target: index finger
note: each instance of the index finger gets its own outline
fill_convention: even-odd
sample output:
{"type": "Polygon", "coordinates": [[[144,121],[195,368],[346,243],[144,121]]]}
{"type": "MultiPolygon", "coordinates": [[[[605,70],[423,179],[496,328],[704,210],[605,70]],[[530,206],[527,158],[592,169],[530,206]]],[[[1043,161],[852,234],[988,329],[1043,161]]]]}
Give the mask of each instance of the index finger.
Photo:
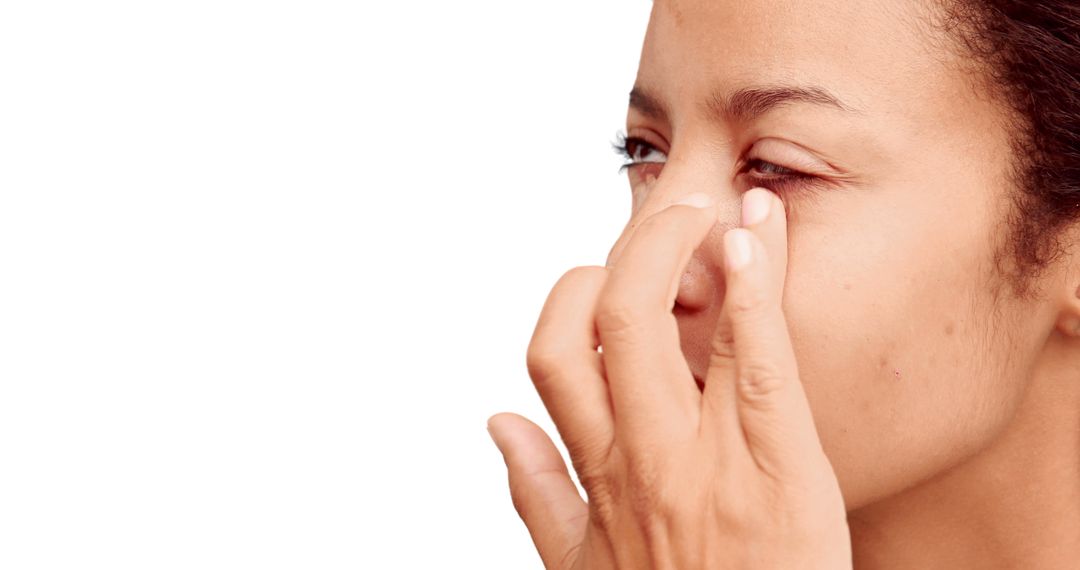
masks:
{"type": "MultiPolygon", "coordinates": [[[[740,225],[749,229],[760,239],[768,254],[772,279],[767,289],[778,300],[782,300],[787,270],[787,214],[785,205],[780,196],[763,187],[756,187],[747,191],[743,196],[740,225]],[[764,218],[760,217],[764,207],[764,218]]],[[[709,365],[705,379],[704,398],[706,407],[720,422],[717,430],[730,430],[736,407],[735,398],[736,355],[730,314],[732,291],[728,283],[724,301],[711,338],[709,365]]]]}
{"type": "Polygon", "coordinates": [[[769,253],[760,239],[747,228],[737,228],[725,233],[725,271],[727,275],[729,312],[736,356],[737,381],[736,386],[738,415],[746,437],[747,446],[760,470],[778,480],[794,480],[827,464],[800,377],[794,351],[779,297],[773,294],[769,253]]]}

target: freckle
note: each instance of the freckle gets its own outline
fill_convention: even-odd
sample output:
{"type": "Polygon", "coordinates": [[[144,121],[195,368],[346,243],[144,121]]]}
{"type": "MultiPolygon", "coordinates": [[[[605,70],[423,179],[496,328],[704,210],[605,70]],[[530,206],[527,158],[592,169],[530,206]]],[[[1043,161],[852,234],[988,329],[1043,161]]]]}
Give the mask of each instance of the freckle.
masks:
{"type": "Polygon", "coordinates": [[[849,283],[845,283],[842,287],[846,290],[851,290],[851,284],[849,283]]]}
{"type": "Polygon", "coordinates": [[[683,24],[683,14],[677,2],[671,2],[670,5],[676,29],[681,28],[683,24]]]}
{"type": "Polygon", "coordinates": [[[955,328],[953,323],[948,323],[945,328],[945,331],[946,335],[952,335],[954,331],[954,327],[955,328]]]}
{"type": "Polygon", "coordinates": [[[887,360],[883,355],[879,360],[879,368],[884,368],[887,364],[887,360]]]}
{"type": "Polygon", "coordinates": [[[894,369],[894,375],[897,380],[901,380],[901,371],[898,369],[894,369]]]}

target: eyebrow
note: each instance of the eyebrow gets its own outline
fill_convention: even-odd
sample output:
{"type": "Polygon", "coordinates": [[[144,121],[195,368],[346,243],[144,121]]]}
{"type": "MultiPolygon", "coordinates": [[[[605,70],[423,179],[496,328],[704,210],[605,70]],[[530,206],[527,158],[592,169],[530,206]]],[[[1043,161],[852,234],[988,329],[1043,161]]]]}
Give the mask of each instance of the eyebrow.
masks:
{"type": "MultiPolygon", "coordinates": [[[[728,95],[721,91],[714,92],[705,102],[705,112],[716,121],[731,119],[748,122],[772,110],[791,103],[806,103],[835,108],[844,112],[855,113],[859,112],[825,89],[817,86],[781,85],[769,85],[767,86],[752,86],[741,88],[728,95]]],[[[667,119],[668,112],[661,99],[652,94],[649,90],[640,86],[635,86],[630,92],[629,105],[645,115],[657,119],[667,119]]]]}

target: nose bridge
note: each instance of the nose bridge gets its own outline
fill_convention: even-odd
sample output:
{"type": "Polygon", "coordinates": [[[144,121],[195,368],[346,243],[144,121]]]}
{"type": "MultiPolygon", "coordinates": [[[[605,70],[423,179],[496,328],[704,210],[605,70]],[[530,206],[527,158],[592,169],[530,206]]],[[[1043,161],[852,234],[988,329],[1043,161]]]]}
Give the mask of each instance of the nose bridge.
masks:
{"type": "Polygon", "coordinates": [[[719,202],[722,220],[724,211],[737,211],[742,199],[734,184],[723,158],[703,149],[697,151],[685,153],[665,164],[661,175],[645,193],[640,210],[633,215],[646,218],[688,195],[699,192],[704,192],[719,202]]]}
{"type": "Polygon", "coordinates": [[[608,257],[609,264],[613,263],[634,233],[641,222],[689,194],[704,192],[718,201],[718,221],[697,251],[707,251],[709,256],[719,255],[721,249],[717,246],[725,231],[738,225],[740,217],[741,195],[733,180],[728,167],[714,149],[702,145],[694,150],[683,150],[680,154],[672,153],[659,176],[646,189],[642,190],[638,205],[622,234],[612,248],[608,257]]]}

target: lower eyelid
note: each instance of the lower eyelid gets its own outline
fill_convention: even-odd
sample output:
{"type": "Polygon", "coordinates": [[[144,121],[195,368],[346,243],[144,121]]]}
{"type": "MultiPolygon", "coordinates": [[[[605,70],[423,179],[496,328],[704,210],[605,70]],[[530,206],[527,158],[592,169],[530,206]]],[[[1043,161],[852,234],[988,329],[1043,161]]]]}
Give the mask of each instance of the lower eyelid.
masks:
{"type": "MultiPolygon", "coordinates": [[[[749,170],[743,170],[738,174],[745,175],[752,187],[761,186],[779,192],[789,192],[797,190],[805,192],[806,188],[822,181],[819,177],[803,173],[787,174],[756,173],[753,169],[749,170]]],[[[637,162],[624,164],[620,171],[626,170],[640,181],[647,182],[650,178],[654,180],[659,177],[665,162],[637,162]]]]}
{"type": "Polygon", "coordinates": [[[806,177],[812,176],[793,167],[759,158],[751,158],[746,161],[740,172],[744,172],[756,171],[765,176],[783,176],[806,177]],[[769,165],[785,171],[785,173],[767,172],[759,170],[757,167],[763,164],[769,165]]]}
{"type": "Polygon", "coordinates": [[[641,162],[631,165],[629,168],[633,169],[633,172],[644,180],[647,176],[652,175],[654,178],[659,176],[661,170],[664,163],[648,162],[641,162]]]}

